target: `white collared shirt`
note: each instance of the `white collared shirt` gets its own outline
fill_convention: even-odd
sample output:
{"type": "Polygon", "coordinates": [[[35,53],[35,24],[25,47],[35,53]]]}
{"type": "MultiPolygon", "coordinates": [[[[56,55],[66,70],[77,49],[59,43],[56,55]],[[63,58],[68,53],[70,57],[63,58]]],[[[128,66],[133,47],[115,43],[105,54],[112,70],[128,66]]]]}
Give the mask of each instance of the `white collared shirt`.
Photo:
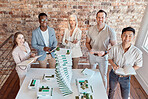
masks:
{"type": "Polygon", "coordinates": [[[48,46],[49,48],[49,38],[48,27],[46,31],[42,31],[41,29],[41,31],[44,41],[44,42],[47,48],[48,46]]]}
{"type": "Polygon", "coordinates": [[[116,45],[112,46],[110,50],[109,51],[109,55],[108,59],[112,59],[114,63],[115,63],[121,67],[121,68],[125,66],[132,66],[136,65],[137,66],[142,67],[143,60],[142,57],[142,51],[133,45],[131,45],[129,49],[125,52],[124,51],[122,47],[122,44],[118,44],[120,45],[116,45]]]}

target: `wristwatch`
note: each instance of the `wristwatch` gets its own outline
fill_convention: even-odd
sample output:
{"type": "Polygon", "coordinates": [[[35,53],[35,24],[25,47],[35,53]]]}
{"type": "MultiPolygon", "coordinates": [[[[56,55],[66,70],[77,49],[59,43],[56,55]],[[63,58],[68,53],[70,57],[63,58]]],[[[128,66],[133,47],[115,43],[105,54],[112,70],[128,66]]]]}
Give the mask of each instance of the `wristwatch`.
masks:
{"type": "Polygon", "coordinates": [[[107,54],[107,51],[105,51],[105,54],[107,54]]]}

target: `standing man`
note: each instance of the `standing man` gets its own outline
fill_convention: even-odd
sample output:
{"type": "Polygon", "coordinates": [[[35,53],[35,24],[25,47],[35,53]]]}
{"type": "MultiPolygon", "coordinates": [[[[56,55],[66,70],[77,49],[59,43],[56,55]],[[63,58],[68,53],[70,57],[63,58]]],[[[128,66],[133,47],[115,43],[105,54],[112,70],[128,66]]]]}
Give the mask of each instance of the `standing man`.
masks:
{"type": "Polygon", "coordinates": [[[39,63],[41,68],[46,68],[47,66],[47,62],[49,63],[49,67],[52,68],[56,67],[55,66],[54,52],[53,54],[53,52],[49,52],[57,46],[57,42],[54,29],[48,26],[47,25],[48,21],[47,16],[45,13],[40,13],[38,17],[39,19],[40,26],[35,30],[32,33],[32,39],[31,44],[32,42],[32,47],[36,49],[38,54],[38,55],[42,55],[42,56],[38,58],[39,63]]]}
{"type": "Polygon", "coordinates": [[[114,45],[116,44],[116,35],[115,31],[106,24],[105,23],[107,17],[107,13],[103,10],[99,10],[96,15],[97,25],[90,27],[90,28],[87,34],[86,41],[86,47],[88,48],[89,52],[89,61],[92,69],[96,69],[96,65],[94,64],[98,63],[100,72],[104,83],[105,88],[107,89],[107,78],[108,62],[108,57],[107,53],[108,47],[109,44],[114,45]]]}
{"type": "Polygon", "coordinates": [[[110,99],[114,99],[114,94],[117,88],[117,85],[119,82],[120,86],[122,99],[128,99],[130,92],[130,75],[122,76],[124,75],[116,75],[114,71],[120,67],[121,68],[125,68],[123,67],[128,66],[129,68],[133,67],[136,70],[142,67],[142,63],[143,61],[142,56],[142,52],[138,48],[131,44],[131,43],[135,37],[135,31],[134,29],[130,27],[123,28],[121,37],[122,39],[122,43],[118,45],[113,46],[109,52],[109,62],[112,66],[114,68],[110,71],[109,78],[109,93],[108,98],[110,99]]]}

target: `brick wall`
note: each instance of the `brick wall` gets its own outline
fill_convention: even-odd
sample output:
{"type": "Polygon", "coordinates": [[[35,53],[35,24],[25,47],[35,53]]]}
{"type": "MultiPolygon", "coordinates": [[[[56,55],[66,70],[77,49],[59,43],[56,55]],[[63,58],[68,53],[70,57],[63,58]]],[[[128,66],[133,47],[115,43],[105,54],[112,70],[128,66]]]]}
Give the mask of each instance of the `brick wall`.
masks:
{"type": "Polygon", "coordinates": [[[81,45],[84,56],[81,58],[81,62],[86,62],[87,60],[87,50],[85,46],[85,42],[86,34],[87,31],[89,26],[96,24],[95,19],[96,12],[100,9],[104,9],[108,14],[107,24],[108,24],[113,28],[114,28],[117,33],[118,43],[121,42],[120,36],[122,28],[126,27],[127,26],[131,26],[135,28],[137,33],[140,27],[140,23],[147,3],[147,0],[0,0],[0,43],[1,43],[11,34],[16,32],[17,31],[22,31],[24,34],[28,42],[30,42],[31,38],[31,34],[33,30],[37,28],[39,26],[38,19],[38,14],[42,12],[44,12],[48,14],[49,26],[54,28],[55,29],[57,38],[59,43],[61,42],[63,34],[64,34],[64,30],[67,26],[67,18],[70,14],[74,13],[78,16],[79,24],[80,29],[83,31],[81,45]]]}

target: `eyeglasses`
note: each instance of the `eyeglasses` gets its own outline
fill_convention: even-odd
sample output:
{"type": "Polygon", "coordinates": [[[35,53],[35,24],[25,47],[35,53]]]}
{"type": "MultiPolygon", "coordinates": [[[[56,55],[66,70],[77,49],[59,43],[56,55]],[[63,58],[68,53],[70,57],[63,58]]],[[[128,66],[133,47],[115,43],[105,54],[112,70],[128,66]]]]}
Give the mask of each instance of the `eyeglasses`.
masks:
{"type": "Polygon", "coordinates": [[[46,22],[49,20],[45,19],[41,19],[41,22],[47,21],[46,22]]]}

